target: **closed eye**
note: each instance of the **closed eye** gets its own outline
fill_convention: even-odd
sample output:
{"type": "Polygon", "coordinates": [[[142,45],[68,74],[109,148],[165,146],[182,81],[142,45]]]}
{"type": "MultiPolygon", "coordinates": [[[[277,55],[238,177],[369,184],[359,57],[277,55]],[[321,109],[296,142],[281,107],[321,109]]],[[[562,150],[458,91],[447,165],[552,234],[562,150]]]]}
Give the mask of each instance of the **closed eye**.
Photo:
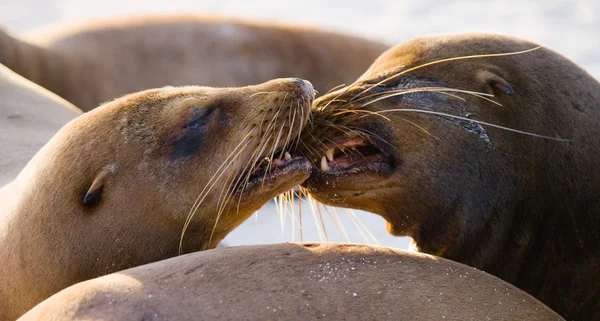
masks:
{"type": "Polygon", "coordinates": [[[216,107],[210,107],[206,108],[199,108],[194,110],[188,120],[183,125],[176,137],[173,143],[174,148],[171,154],[171,159],[176,160],[174,159],[193,158],[199,150],[204,139],[207,126],[210,122],[213,115],[217,109],[216,107]]]}
{"type": "Polygon", "coordinates": [[[201,108],[194,110],[191,116],[188,120],[183,127],[185,129],[192,130],[200,128],[206,125],[210,119],[210,115],[217,109],[214,107],[210,107],[206,108],[201,108]]]}

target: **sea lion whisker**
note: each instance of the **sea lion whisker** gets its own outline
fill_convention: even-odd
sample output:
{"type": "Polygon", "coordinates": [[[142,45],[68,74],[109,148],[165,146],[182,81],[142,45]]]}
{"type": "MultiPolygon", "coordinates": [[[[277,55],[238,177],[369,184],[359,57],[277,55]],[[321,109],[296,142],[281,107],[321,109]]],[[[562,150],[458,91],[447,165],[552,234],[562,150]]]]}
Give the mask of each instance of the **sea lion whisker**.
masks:
{"type": "Polygon", "coordinates": [[[327,91],[324,95],[324,96],[330,93],[335,91],[336,90],[345,86],[345,84],[342,84],[338,85],[334,87],[333,87],[327,91]]]}
{"type": "MultiPolygon", "coordinates": [[[[408,92],[417,92],[417,90],[436,92],[442,94],[446,94],[461,100],[466,100],[459,96],[455,95],[451,95],[443,91],[434,90],[440,88],[445,89],[449,87],[413,87],[411,88],[406,88],[386,91],[378,93],[374,93],[366,96],[364,96],[358,99],[354,99],[350,100],[347,104],[341,106],[340,108],[344,108],[357,103],[358,102],[373,97],[378,96],[382,96],[394,93],[408,92]]],[[[485,93],[490,97],[494,97],[494,95],[489,94],[485,93]]],[[[470,92],[466,92],[464,93],[474,94],[470,92]]]]}
{"type": "Polygon", "coordinates": [[[444,92],[456,92],[468,94],[475,94],[494,97],[494,96],[489,94],[471,91],[452,88],[438,87],[421,87],[421,88],[392,93],[388,95],[371,100],[357,107],[362,108],[369,105],[379,101],[393,97],[414,93],[421,92],[433,92],[437,93],[444,92]]]}
{"type": "MultiPolygon", "coordinates": [[[[328,146],[321,141],[316,139],[312,133],[308,133],[314,141],[322,145],[321,154],[322,155],[324,155],[329,148],[328,146]]],[[[317,148],[316,146],[315,148],[317,148]]]]}
{"type": "MultiPolygon", "coordinates": [[[[212,180],[218,181],[221,176],[227,169],[231,163],[224,168],[223,168],[228,162],[231,157],[236,158],[246,148],[243,144],[253,132],[252,129],[242,140],[230,154],[221,165],[213,175],[200,193],[198,197],[192,206],[188,215],[188,219],[191,220],[192,213],[195,212],[195,208],[201,203],[200,198],[203,198],[203,195],[206,194],[210,191],[210,187],[207,191],[207,187],[214,181],[212,180]],[[237,149],[242,146],[244,147],[235,155],[237,149]],[[214,178],[218,175],[217,179],[214,178]]],[[[187,224],[189,223],[187,219],[183,229],[187,228],[187,224]]]]}
{"type": "Polygon", "coordinates": [[[407,69],[399,72],[373,85],[365,90],[365,92],[369,91],[373,88],[378,86],[386,82],[399,77],[413,71],[426,67],[442,63],[455,61],[460,60],[495,57],[500,57],[516,55],[528,53],[539,49],[543,47],[541,45],[536,47],[525,50],[513,52],[504,53],[486,54],[472,55],[441,59],[426,63],[413,67],[407,69]]]}
{"type": "Polygon", "coordinates": [[[225,209],[229,204],[231,206],[230,201],[233,195],[231,191],[231,189],[235,175],[231,175],[232,180],[230,184],[224,184],[223,188],[219,197],[219,204],[218,211],[216,216],[214,225],[210,235],[209,240],[207,244],[210,246],[212,242],[213,236],[220,218],[222,215],[225,209]],[[223,201],[221,201],[221,197],[225,194],[225,197],[223,201]]]}
{"type": "Polygon", "coordinates": [[[197,210],[204,200],[210,191],[219,180],[221,177],[233,163],[228,161],[236,151],[239,147],[243,146],[243,148],[237,152],[236,156],[234,156],[234,159],[238,157],[241,153],[247,146],[243,144],[253,132],[252,129],[241,141],[234,149],[213,175],[209,181],[202,190],[192,206],[185,221],[180,238],[179,253],[181,253],[183,245],[183,239],[186,231],[193,217],[197,210]],[[224,165],[229,164],[226,166],[224,165]]]}
{"type": "Polygon", "coordinates": [[[556,141],[565,142],[569,142],[573,140],[567,139],[559,138],[543,135],[515,129],[494,124],[482,121],[471,119],[464,117],[449,114],[445,113],[432,111],[428,110],[414,109],[408,108],[406,109],[393,109],[380,111],[377,113],[398,112],[415,112],[419,113],[432,114],[444,117],[452,118],[467,121],[504,130],[512,132],[529,136],[547,139],[556,141]]]}
{"type": "MultiPolygon", "coordinates": [[[[495,96],[491,94],[466,91],[461,90],[459,93],[463,93],[469,95],[485,100],[494,104],[498,106],[503,107],[502,103],[497,102],[492,99],[488,98],[489,97],[495,97],[495,96]]],[[[433,92],[452,97],[458,99],[462,101],[466,101],[466,99],[457,95],[451,94],[449,92],[437,90],[432,90],[429,92],[433,92]]]]}
{"type": "Polygon", "coordinates": [[[249,182],[255,168],[259,166],[260,166],[260,162],[259,164],[260,159],[268,147],[270,139],[270,133],[269,131],[268,135],[264,135],[263,137],[268,137],[260,145],[259,143],[259,148],[256,149],[250,158],[251,162],[248,164],[251,164],[256,167],[253,167],[247,172],[244,187],[245,188],[249,182]]]}
{"type": "MultiPolygon", "coordinates": [[[[366,234],[363,231],[360,225],[355,221],[355,217],[353,217],[351,212],[347,209],[343,209],[345,210],[349,213],[348,218],[349,218],[351,222],[361,235],[363,239],[368,243],[366,244],[370,243],[370,241],[366,234]]],[[[336,211],[335,208],[334,211],[336,211]]]]}
{"type": "MultiPolygon", "coordinates": [[[[281,139],[284,127],[282,126],[280,129],[276,139],[273,145],[272,146],[272,150],[270,154],[270,160],[273,161],[273,158],[275,154],[278,144],[281,139]]],[[[270,169],[269,166],[265,172],[265,178],[270,171],[270,169]]],[[[263,182],[264,184],[264,179],[263,182]]]]}
{"type": "MultiPolygon", "coordinates": [[[[317,218],[317,214],[321,214],[311,209],[311,213],[315,221],[315,226],[316,226],[320,241],[324,241],[322,240],[328,241],[329,240],[324,222],[322,215],[319,215],[319,219],[317,218]],[[319,220],[321,224],[320,226],[319,224],[319,220]]],[[[301,211],[302,198],[301,198],[299,194],[299,211],[301,211]]]]}
{"type": "Polygon", "coordinates": [[[244,144],[248,138],[252,135],[255,130],[256,129],[253,129],[249,131],[249,132],[240,142],[228,156],[223,162],[219,168],[216,171],[205,186],[205,188],[201,191],[199,196],[192,207],[192,209],[195,207],[198,200],[202,194],[203,194],[207,187],[219,173],[225,165],[236,152],[238,148],[242,147],[245,148],[244,144]]]}
{"type": "MultiPolygon", "coordinates": [[[[328,120],[326,120],[325,123],[326,124],[330,127],[334,128],[344,133],[349,136],[353,136],[353,134],[358,134],[357,133],[355,130],[350,127],[346,125],[344,125],[336,124],[328,120]]],[[[359,133],[358,133],[359,136],[361,134],[359,133]]]]}
{"type": "MultiPolygon", "coordinates": [[[[326,242],[327,241],[329,240],[326,229],[325,223],[322,213],[319,208],[316,212],[315,209],[313,206],[312,202],[308,201],[310,207],[314,217],[316,218],[316,216],[317,212],[321,223],[321,227],[323,231],[326,242]]],[[[303,189],[299,189],[300,192],[304,191],[303,189]]],[[[306,194],[307,196],[307,200],[308,198],[308,194],[306,194]]]]}
{"type": "MultiPolygon", "coordinates": [[[[443,95],[444,95],[460,100],[464,102],[466,102],[466,99],[455,94],[451,94],[447,92],[436,92],[443,95]]],[[[477,96],[482,98],[484,98],[481,96],[477,96]]],[[[493,102],[499,104],[496,102],[492,100],[493,102]]]]}
{"type": "Polygon", "coordinates": [[[266,132],[270,131],[272,126],[274,126],[276,118],[277,120],[280,112],[281,112],[282,108],[284,105],[286,100],[289,93],[286,92],[286,93],[282,101],[282,102],[274,115],[273,115],[269,124],[265,130],[265,132],[266,132]]]}
{"type": "MultiPolygon", "coordinates": [[[[302,187],[298,189],[303,192],[306,196],[306,200],[310,207],[311,207],[311,211],[317,211],[321,220],[323,227],[324,230],[325,228],[323,216],[323,215],[318,202],[312,198],[306,189],[302,187]]],[[[342,223],[340,221],[336,222],[333,218],[330,213],[327,213],[335,228],[338,234],[344,238],[345,238],[346,242],[350,242],[346,235],[345,237],[342,233],[338,225],[342,223]]]]}
{"type": "MultiPolygon", "coordinates": [[[[380,245],[380,243],[375,237],[365,224],[360,219],[353,210],[349,209],[346,209],[346,210],[350,216],[354,218],[354,219],[362,228],[365,232],[376,245],[380,245]]],[[[367,240],[367,242],[371,242],[369,241],[367,240]]]]}
{"type": "MultiPolygon", "coordinates": [[[[481,95],[477,93],[466,93],[468,94],[477,97],[481,99],[483,99],[494,104],[498,106],[502,107],[504,106],[500,103],[495,101],[494,100],[487,97],[481,95]]],[[[448,96],[448,93],[444,93],[442,94],[447,94],[448,96]]]]}
{"type": "Polygon", "coordinates": [[[356,80],[355,82],[348,86],[341,92],[335,97],[332,100],[332,101],[328,101],[326,105],[322,107],[317,105],[317,107],[321,110],[325,110],[332,102],[334,100],[338,99],[340,97],[345,94],[351,89],[358,83],[356,80]]]}
{"type": "Polygon", "coordinates": [[[346,126],[358,132],[360,132],[365,136],[370,137],[374,137],[378,139],[380,141],[384,143],[392,148],[396,150],[398,150],[398,148],[379,135],[376,134],[371,131],[362,128],[350,126],[346,126]]]}
{"type": "MultiPolygon", "coordinates": [[[[303,242],[303,226],[302,213],[301,206],[299,206],[299,226],[300,238],[300,242],[303,242]]],[[[292,208],[295,208],[294,204],[295,202],[295,198],[293,197],[291,197],[292,203],[292,208]]]]}
{"type": "Polygon", "coordinates": [[[267,91],[263,92],[258,92],[253,94],[248,97],[251,98],[252,98],[258,95],[269,94],[277,92],[275,91],[267,91]]]}
{"type": "MultiPolygon", "coordinates": [[[[291,108],[287,118],[291,120],[288,124],[289,128],[288,134],[281,150],[281,152],[279,158],[281,159],[285,158],[287,150],[286,150],[289,144],[292,139],[292,134],[295,122],[296,117],[296,113],[295,112],[291,112],[291,108]]],[[[300,102],[298,100],[298,108],[296,109],[300,109],[299,106],[300,106],[300,102]]],[[[299,126],[300,128],[303,126],[299,126]]],[[[301,121],[300,124],[302,123],[301,121]]]]}
{"type": "Polygon", "coordinates": [[[319,202],[316,202],[317,206],[322,205],[327,214],[332,218],[335,216],[335,220],[339,223],[340,230],[342,231],[344,239],[348,242],[352,242],[348,235],[343,223],[335,209],[328,206],[319,202]]]}
{"type": "Polygon", "coordinates": [[[432,134],[424,128],[416,123],[404,118],[400,117],[399,118],[399,119],[412,125],[416,127],[423,132],[429,136],[441,142],[442,140],[438,137],[432,134]]]}
{"type": "MultiPolygon", "coordinates": [[[[319,154],[319,151],[316,149],[308,145],[303,141],[300,141],[300,142],[303,146],[303,147],[307,149],[309,154],[319,154]]],[[[316,167],[316,165],[314,161],[305,154],[304,153],[300,153],[304,156],[316,167]]]]}
{"type": "Polygon", "coordinates": [[[357,110],[351,109],[342,109],[341,111],[334,114],[332,115],[335,116],[339,116],[344,114],[353,113],[353,114],[364,113],[369,114],[375,116],[379,116],[388,121],[392,121],[390,119],[386,117],[376,113],[368,110],[356,109],[357,110]]]}

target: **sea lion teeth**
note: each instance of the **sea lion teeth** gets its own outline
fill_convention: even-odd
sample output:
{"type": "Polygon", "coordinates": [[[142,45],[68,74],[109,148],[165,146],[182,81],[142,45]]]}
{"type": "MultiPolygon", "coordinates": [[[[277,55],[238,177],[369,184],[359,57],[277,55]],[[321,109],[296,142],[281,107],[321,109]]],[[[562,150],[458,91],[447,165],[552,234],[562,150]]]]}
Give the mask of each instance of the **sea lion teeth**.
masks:
{"type": "Polygon", "coordinates": [[[322,172],[326,172],[329,171],[330,168],[328,164],[327,160],[325,156],[324,155],[321,159],[321,163],[320,163],[322,172]]]}
{"type": "Polygon", "coordinates": [[[330,148],[328,151],[327,149],[326,156],[329,161],[333,161],[334,160],[334,156],[335,148],[330,148]]]}
{"type": "Polygon", "coordinates": [[[285,160],[288,161],[292,159],[291,155],[290,153],[286,151],[284,157],[285,160]]]}

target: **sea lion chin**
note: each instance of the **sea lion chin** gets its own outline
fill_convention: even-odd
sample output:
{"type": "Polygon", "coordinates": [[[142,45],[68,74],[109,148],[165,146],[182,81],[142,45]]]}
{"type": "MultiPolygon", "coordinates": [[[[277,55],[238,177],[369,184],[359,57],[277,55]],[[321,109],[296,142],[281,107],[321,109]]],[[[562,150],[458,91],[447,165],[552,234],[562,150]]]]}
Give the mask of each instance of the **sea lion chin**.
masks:
{"type": "Polygon", "coordinates": [[[315,163],[312,177],[303,184],[314,198],[326,204],[370,211],[386,218],[389,233],[413,237],[420,251],[459,261],[491,273],[530,293],[568,319],[600,319],[600,278],[597,272],[600,267],[599,201],[600,171],[596,161],[600,158],[600,86],[594,78],[559,54],[524,40],[497,35],[467,34],[420,38],[388,50],[353,84],[323,96],[314,105],[312,127],[301,140],[302,153],[315,163]]]}
{"type": "Polygon", "coordinates": [[[307,122],[314,92],[310,82],[294,78],[274,80],[260,85],[239,88],[169,87],[144,91],[119,98],[75,119],[63,127],[33,158],[14,181],[0,190],[0,280],[0,320],[13,320],[44,299],[69,285],[98,276],[193,251],[213,248],[231,231],[273,197],[298,185],[310,176],[310,163],[302,157],[294,157],[286,151],[307,122]]]}

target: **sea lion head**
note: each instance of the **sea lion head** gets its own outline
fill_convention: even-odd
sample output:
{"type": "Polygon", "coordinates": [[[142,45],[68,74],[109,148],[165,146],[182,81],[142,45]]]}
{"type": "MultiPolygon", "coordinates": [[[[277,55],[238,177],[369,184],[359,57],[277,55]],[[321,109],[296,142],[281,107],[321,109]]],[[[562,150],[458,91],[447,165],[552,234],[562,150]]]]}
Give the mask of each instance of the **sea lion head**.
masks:
{"type": "Polygon", "coordinates": [[[310,166],[303,157],[292,158],[286,149],[294,143],[307,120],[314,93],[311,84],[299,79],[278,79],[259,85],[240,88],[168,87],[131,94],[110,102],[70,122],[44,147],[24,172],[34,173],[28,176],[33,187],[24,194],[32,199],[26,204],[31,212],[60,211],[53,219],[64,220],[67,238],[98,234],[104,229],[111,230],[105,237],[105,242],[115,242],[114,231],[121,230],[120,246],[138,248],[140,252],[177,253],[180,234],[184,231],[182,247],[183,252],[215,247],[223,237],[273,197],[296,186],[309,176],[310,166]],[[140,238],[140,243],[135,247],[135,238],[140,238]]]}
{"type": "MultiPolygon", "coordinates": [[[[327,94],[315,101],[310,129],[303,135],[300,153],[305,155],[315,164],[312,176],[303,184],[317,200],[330,205],[360,209],[378,214],[387,220],[387,230],[392,234],[412,236],[427,252],[440,255],[457,243],[465,230],[475,230],[490,218],[488,214],[506,205],[508,201],[529,193],[540,187],[527,184],[533,188],[519,190],[518,181],[526,178],[518,175],[514,162],[515,150],[528,150],[530,156],[543,153],[549,137],[533,137],[535,132],[552,136],[567,126],[559,120],[548,122],[549,118],[563,112],[543,108],[550,100],[542,93],[551,89],[541,87],[548,76],[536,69],[541,61],[552,55],[550,51],[528,42],[508,37],[483,35],[423,37],[393,48],[382,54],[356,82],[327,94]],[[427,234],[427,242],[419,242],[421,236],[427,234]],[[517,134],[514,129],[531,132],[517,134]]],[[[535,168],[536,162],[531,157],[518,165],[535,168]]]]}

